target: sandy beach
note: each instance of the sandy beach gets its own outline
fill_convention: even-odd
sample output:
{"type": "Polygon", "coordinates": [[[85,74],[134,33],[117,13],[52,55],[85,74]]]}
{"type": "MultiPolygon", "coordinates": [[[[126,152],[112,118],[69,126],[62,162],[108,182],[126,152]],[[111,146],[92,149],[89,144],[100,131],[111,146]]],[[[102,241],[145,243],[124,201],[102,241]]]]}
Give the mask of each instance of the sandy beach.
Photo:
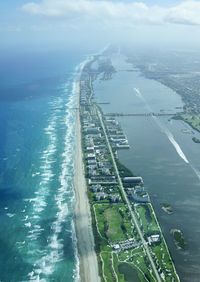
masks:
{"type": "Polygon", "coordinates": [[[76,230],[78,245],[78,251],[80,263],[80,276],[81,282],[93,282],[100,281],[98,272],[98,268],[97,257],[94,248],[94,239],[93,235],[91,218],[90,207],[87,194],[87,187],[84,172],[82,157],[81,137],[80,118],[79,111],[77,111],[76,135],[77,141],[76,150],[75,169],[75,173],[74,182],[76,198],[75,207],[75,222],[76,230]]]}

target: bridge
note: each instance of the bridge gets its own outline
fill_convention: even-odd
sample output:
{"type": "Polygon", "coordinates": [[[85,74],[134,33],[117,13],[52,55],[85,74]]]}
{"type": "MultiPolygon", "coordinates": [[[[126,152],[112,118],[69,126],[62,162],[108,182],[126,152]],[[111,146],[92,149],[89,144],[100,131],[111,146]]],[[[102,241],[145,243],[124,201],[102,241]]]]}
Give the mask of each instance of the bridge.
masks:
{"type": "Polygon", "coordinates": [[[107,105],[111,103],[109,102],[97,102],[96,104],[103,105],[107,105]]]}
{"type": "Polygon", "coordinates": [[[128,116],[137,116],[146,117],[157,116],[155,117],[164,116],[173,116],[176,114],[174,113],[157,113],[152,112],[148,113],[107,113],[103,115],[113,117],[128,116]]]}

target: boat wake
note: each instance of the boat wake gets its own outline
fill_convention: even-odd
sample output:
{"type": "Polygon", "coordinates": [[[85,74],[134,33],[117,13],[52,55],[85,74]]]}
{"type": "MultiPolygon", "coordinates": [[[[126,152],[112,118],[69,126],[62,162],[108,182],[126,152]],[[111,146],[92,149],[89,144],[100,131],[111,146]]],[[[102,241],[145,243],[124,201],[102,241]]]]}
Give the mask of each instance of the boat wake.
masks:
{"type": "Polygon", "coordinates": [[[199,180],[200,180],[200,171],[197,169],[191,164],[190,163],[191,167],[195,173],[199,180]]]}
{"type": "MultiPolygon", "coordinates": [[[[185,163],[189,164],[189,162],[187,158],[182,150],[180,146],[174,138],[173,134],[169,131],[169,129],[164,126],[158,119],[156,116],[152,115],[152,117],[157,125],[158,125],[162,132],[165,133],[168,139],[171,143],[175,149],[178,155],[183,159],[185,163]]],[[[136,91],[136,96],[140,98],[144,103],[147,109],[151,114],[153,111],[149,104],[147,102],[138,88],[134,88],[135,93],[136,91]]]]}
{"type": "Polygon", "coordinates": [[[188,164],[189,164],[189,162],[182,150],[179,145],[176,141],[173,136],[169,131],[168,133],[166,133],[168,137],[169,141],[170,141],[176,150],[179,156],[188,164]]]}

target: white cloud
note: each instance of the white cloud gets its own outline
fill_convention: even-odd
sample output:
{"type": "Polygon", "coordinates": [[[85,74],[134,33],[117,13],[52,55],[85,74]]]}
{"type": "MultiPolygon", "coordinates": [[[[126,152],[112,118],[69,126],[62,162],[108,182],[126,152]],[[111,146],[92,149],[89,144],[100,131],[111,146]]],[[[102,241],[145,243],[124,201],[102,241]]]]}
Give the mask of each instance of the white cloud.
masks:
{"type": "Polygon", "coordinates": [[[123,25],[129,26],[137,24],[175,24],[196,25],[200,25],[200,1],[184,1],[180,4],[171,7],[149,6],[141,2],[130,2],[102,0],[43,0],[39,3],[32,2],[25,4],[22,8],[24,11],[30,14],[60,19],[65,18],[73,20],[77,19],[82,22],[100,21],[107,24],[112,23],[117,23],[123,25]]]}
{"type": "Polygon", "coordinates": [[[165,21],[172,23],[184,24],[189,25],[200,25],[200,2],[198,1],[189,1],[190,0],[183,2],[183,3],[173,7],[170,9],[169,10],[165,18],[165,21]]]}

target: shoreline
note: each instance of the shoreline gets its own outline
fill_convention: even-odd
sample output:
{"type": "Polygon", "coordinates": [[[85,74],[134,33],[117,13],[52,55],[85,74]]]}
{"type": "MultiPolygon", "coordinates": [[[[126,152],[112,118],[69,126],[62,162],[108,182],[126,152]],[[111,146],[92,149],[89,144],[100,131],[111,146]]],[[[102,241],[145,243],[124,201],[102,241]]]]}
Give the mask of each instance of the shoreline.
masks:
{"type": "MultiPolygon", "coordinates": [[[[95,246],[92,225],[92,221],[89,200],[88,200],[86,179],[85,179],[83,163],[82,155],[81,132],[80,115],[79,110],[77,110],[76,119],[76,138],[75,161],[74,187],[75,195],[75,227],[76,231],[78,252],[79,264],[79,272],[80,276],[79,280],[82,282],[95,282],[100,280],[98,269],[98,265],[97,256],[95,250],[95,246]]],[[[78,84],[78,104],[79,106],[80,90],[78,84]]]]}
{"type": "MultiPolygon", "coordinates": [[[[75,182],[76,204],[75,217],[78,246],[80,277],[80,281],[100,281],[97,257],[101,259],[102,264],[100,269],[105,280],[121,279],[125,282],[124,272],[120,273],[118,267],[123,262],[125,263],[130,262],[132,271],[138,263],[143,275],[141,279],[148,277],[161,282],[165,276],[168,277],[173,275],[175,281],[180,281],[171,257],[153,208],[151,203],[150,211],[152,215],[151,223],[155,227],[145,229],[145,234],[141,227],[146,228],[146,222],[141,212],[138,219],[129,199],[129,194],[122,183],[123,179],[119,172],[119,167],[123,166],[127,172],[128,168],[121,165],[117,166],[112,146],[109,139],[109,134],[106,130],[107,126],[102,109],[93,102],[92,71],[89,64],[84,70],[78,83],[77,81],[78,99],[78,107],[76,123],[76,135],[77,141],[76,152],[75,182]],[[123,210],[123,221],[121,214],[113,211],[113,207],[107,199],[108,208],[104,206],[101,194],[112,202],[116,202],[113,195],[117,196],[129,213],[124,215],[123,210]],[[98,206],[98,214],[95,213],[96,227],[98,229],[100,224],[102,231],[98,231],[98,235],[96,238],[96,229],[93,235],[93,206],[98,206]],[[140,253],[141,258],[140,261],[133,261],[132,252],[138,245],[141,246],[140,253]],[[117,184],[114,191],[106,185],[108,182],[117,184]],[[101,170],[102,165],[106,167],[107,161],[110,166],[109,171],[101,170]],[[100,187],[102,194],[91,185],[97,183],[100,187]],[[105,234],[106,242],[102,242],[99,238],[103,238],[101,234],[105,234]],[[100,250],[96,252],[95,247],[95,243],[100,246],[100,250]],[[127,245],[127,238],[135,243],[127,245]],[[162,250],[164,252],[161,258],[157,252],[162,250]],[[159,247],[155,246],[154,242],[159,242],[159,247]],[[100,148],[101,150],[95,152],[95,148],[100,148]],[[112,225],[114,221],[119,228],[112,225]],[[87,185],[86,172],[89,181],[87,185]],[[130,223],[126,226],[125,224],[126,220],[130,223]],[[158,239],[152,239],[153,235],[158,239]],[[113,260],[113,254],[115,257],[115,263],[113,260]],[[89,202],[88,193],[91,197],[89,202]],[[148,234],[150,234],[147,241],[148,234]],[[118,252],[114,250],[117,248],[118,252]]],[[[115,207],[115,211],[122,206],[116,203],[115,207]]],[[[119,128],[114,126],[110,129],[119,131],[119,128]]],[[[109,66],[105,66],[105,73],[109,66]]]]}

